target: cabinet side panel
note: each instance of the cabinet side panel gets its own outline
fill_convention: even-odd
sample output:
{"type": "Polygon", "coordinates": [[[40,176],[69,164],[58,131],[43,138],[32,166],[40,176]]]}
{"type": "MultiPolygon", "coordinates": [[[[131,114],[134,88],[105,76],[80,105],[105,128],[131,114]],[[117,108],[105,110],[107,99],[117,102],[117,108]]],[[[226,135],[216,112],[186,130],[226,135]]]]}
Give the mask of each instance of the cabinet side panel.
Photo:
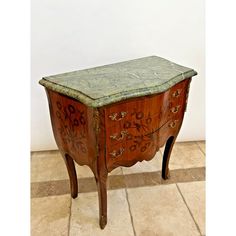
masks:
{"type": "Polygon", "coordinates": [[[61,152],[69,154],[78,164],[83,165],[88,165],[93,171],[95,163],[94,162],[96,158],[95,149],[96,143],[94,130],[93,117],[93,109],[88,107],[81,103],[73,99],[55,92],[46,89],[49,105],[52,126],[55,139],[58,147],[61,152]]]}

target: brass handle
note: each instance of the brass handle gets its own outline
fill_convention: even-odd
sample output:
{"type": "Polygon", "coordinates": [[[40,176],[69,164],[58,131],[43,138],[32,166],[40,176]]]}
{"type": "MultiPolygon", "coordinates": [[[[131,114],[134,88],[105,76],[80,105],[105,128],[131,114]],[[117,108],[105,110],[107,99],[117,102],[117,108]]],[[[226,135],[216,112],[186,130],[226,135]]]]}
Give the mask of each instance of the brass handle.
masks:
{"type": "Polygon", "coordinates": [[[114,150],[110,153],[109,154],[113,157],[111,158],[116,158],[122,155],[125,149],[124,148],[120,148],[118,151],[114,150]]]}
{"type": "Polygon", "coordinates": [[[115,134],[110,136],[110,138],[114,140],[119,141],[125,138],[126,135],[128,135],[128,131],[123,130],[123,131],[120,132],[120,134],[115,134]]]}
{"type": "Polygon", "coordinates": [[[109,118],[113,121],[118,121],[124,118],[127,114],[127,112],[122,111],[121,113],[120,111],[120,116],[118,116],[118,113],[112,113],[110,116],[109,114],[109,118]]]}
{"type": "Polygon", "coordinates": [[[177,106],[172,108],[171,109],[172,114],[173,113],[177,113],[179,111],[180,105],[177,106]]]}
{"type": "Polygon", "coordinates": [[[169,125],[169,127],[174,128],[175,128],[176,124],[177,124],[178,120],[176,120],[172,121],[169,125]]]}
{"type": "Polygon", "coordinates": [[[179,97],[181,92],[181,89],[177,89],[172,95],[172,97],[179,97]]]}

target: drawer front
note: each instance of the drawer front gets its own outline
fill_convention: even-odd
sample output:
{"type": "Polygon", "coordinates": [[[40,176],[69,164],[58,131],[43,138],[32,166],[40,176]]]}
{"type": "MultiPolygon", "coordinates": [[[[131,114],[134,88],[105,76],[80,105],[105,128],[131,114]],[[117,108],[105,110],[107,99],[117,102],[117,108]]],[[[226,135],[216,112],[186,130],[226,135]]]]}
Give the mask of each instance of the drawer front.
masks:
{"type": "Polygon", "coordinates": [[[141,160],[139,161],[146,159],[146,157],[151,157],[156,154],[157,138],[155,133],[145,135],[141,134],[133,137],[132,139],[125,142],[119,143],[114,144],[116,145],[108,146],[107,149],[107,161],[108,169],[115,164],[126,166],[129,166],[129,163],[131,163],[135,160],[141,160]]]}
{"type": "Polygon", "coordinates": [[[141,121],[149,124],[152,117],[160,114],[161,110],[161,106],[160,105],[162,102],[163,98],[163,94],[159,94],[161,95],[156,95],[138,98],[119,103],[116,104],[106,108],[105,112],[106,114],[106,127],[115,127],[119,126],[124,128],[127,127],[131,126],[133,122],[137,122],[141,121]]]}
{"type": "Polygon", "coordinates": [[[118,124],[108,128],[106,132],[107,133],[106,138],[108,145],[114,145],[121,142],[127,142],[134,139],[137,136],[148,134],[156,131],[159,127],[160,119],[158,113],[157,115],[144,117],[141,119],[137,119],[135,118],[128,121],[117,123],[118,124]]]}
{"type": "Polygon", "coordinates": [[[113,145],[107,146],[106,158],[107,160],[107,167],[109,171],[118,166],[130,166],[139,161],[145,160],[149,160],[153,158],[159,148],[165,145],[165,143],[170,136],[175,136],[178,131],[181,125],[183,117],[175,117],[169,121],[158,130],[155,132],[147,134],[142,134],[134,136],[129,140],[123,142],[117,143],[113,145]]]}

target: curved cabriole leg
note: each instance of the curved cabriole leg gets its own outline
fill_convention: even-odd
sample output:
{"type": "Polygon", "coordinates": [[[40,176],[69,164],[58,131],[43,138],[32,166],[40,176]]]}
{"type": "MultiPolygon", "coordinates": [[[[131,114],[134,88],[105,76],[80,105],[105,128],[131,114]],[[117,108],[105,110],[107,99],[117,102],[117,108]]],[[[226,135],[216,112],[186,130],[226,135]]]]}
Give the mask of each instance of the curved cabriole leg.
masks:
{"type": "Polygon", "coordinates": [[[166,144],[163,157],[162,166],[162,178],[165,180],[169,178],[169,160],[171,155],[172,149],[174,145],[176,138],[177,137],[172,136],[167,140],[166,144]]]}
{"type": "Polygon", "coordinates": [[[98,190],[99,206],[99,220],[100,228],[103,229],[104,229],[107,223],[107,178],[108,174],[107,173],[103,173],[102,175],[95,178],[96,180],[98,190]]]}
{"type": "Polygon", "coordinates": [[[70,182],[71,196],[72,198],[76,198],[78,195],[78,187],[77,176],[75,167],[73,159],[67,154],[65,154],[64,157],[64,161],[65,161],[69,176],[70,182]]]}

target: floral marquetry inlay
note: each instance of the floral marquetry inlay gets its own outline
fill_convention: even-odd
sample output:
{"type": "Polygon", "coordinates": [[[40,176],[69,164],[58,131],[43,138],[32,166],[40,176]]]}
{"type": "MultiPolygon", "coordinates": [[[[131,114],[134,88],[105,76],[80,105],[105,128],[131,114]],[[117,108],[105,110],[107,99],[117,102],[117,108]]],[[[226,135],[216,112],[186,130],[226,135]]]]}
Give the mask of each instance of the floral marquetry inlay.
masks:
{"type": "MultiPolygon", "coordinates": [[[[153,148],[154,144],[154,134],[157,127],[155,127],[156,122],[153,122],[156,117],[151,117],[151,116],[150,112],[146,113],[146,115],[143,111],[137,110],[136,109],[129,113],[129,117],[123,122],[122,128],[123,128],[120,132],[111,134],[110,138],[112,142],[123,142],[123,146],[125,143],[125,147],[124,151],[115,156],[121,156],[126,153],[129,152],[133,152],[131,153],[138,151],[142,153],[146,151],[150,148],[153,148]]],[[[115,152],[116,153],[119,151],[115,150],[109,154],[113,157],[115,152]]]]}
{"type": "Polygon", "coordinates": [[[62,105],[58,100],[56,103],[56,116],[60,121],[60,123],[59,132],[64,143],[68,145],[71,149],[72,151],[77,152],[87,153],[86,144],[85,146],[86,136],[86,120],[84,115],[84,111],[77,109],[74,105],[70,104],[66,106],[62,106],[62,105]]]}
{"type": "Polygon", "coordinates": [[[123,128],[127,130],[129,133],[127,136],[127,141],[131,139],[132,143],[129,147],[129,151],[133,152],[134,151],[138,149],[140,150],[138,151],[144,152],[152,145],[153,141],[152,126],[151,127],[152,119],[149,112],[147,116],[146,117],[142,111],[133,111],[131,114],[131,120],[126,121],[123,126],[123,128]]]}

